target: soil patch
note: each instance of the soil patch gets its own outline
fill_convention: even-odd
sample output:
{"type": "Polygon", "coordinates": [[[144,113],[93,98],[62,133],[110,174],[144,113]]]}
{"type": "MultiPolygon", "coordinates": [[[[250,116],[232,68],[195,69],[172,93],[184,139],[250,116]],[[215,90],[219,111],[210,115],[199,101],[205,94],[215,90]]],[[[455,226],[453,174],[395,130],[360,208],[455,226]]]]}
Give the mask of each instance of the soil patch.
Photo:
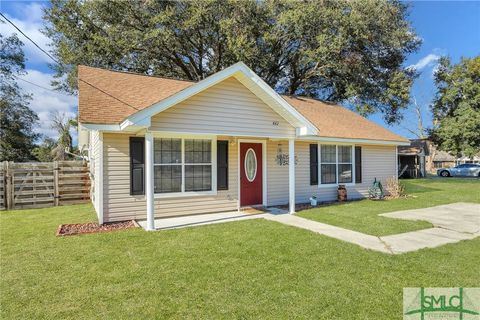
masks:
{"type": "Polygon", "coordinates": [[[56,234],[58,236],[67,236],[72,235],[87,234],[105,232],[109,232],[119,230],[129,229],[139,227],[132,219],[128,221],[116,222],[106,223],[102,225],[92,222],[87,223],[67,224],[63,224],[58,227],[56,234]]]}

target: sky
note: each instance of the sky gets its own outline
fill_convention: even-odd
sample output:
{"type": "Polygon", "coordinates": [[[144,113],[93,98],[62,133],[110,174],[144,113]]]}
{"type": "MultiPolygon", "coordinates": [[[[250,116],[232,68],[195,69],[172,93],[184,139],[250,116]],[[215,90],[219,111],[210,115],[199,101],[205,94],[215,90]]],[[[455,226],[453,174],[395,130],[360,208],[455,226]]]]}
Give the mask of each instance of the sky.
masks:
{"type": "MultiPolygon", "coordinates": [[[[418,1],[408,2],[410,6],[408,18],[417,35],[424,41],[417,53],[411,54],[405,62],[405,67],[414,65],[421,75],[416,80],[412,89],[412,93],[421,107],[424,127],[431,127],[432,121],[429,106],[435,94],[435,90],[433,74],[441,56],[449,56],[455,64],[463,57],[473,57],[480,54],[480,0],[478,1],[418,1]]],[[[40,120],[37,132],[56,139],[56,132],[50,128],[50,112],[55,111],[63,112],[68,116],[75,117],[77,109],[77,98],[60,92],[49,90],[53,72],[48,65],[52,61],[43,53],[8,24],[0,24],[2,34],[9,34],[16,32],[25,45],[24,49],[27,60],[26,66],[27,74],[22,78],[45,87],[40,88],[19,80],[19,85],[26,91],[34,95],[30,106],[39,116],[40,120]]],[[[0,0],[0,11],[10,19],[41,47],[48,50],[49,46],[49,39],[40,32],[42,25],[42,9],[50,4],[45,1],[10,1],[0,0]]],[[[373,115],[369,117],[373,121],[405,137],[415,138],[411,131],[416,129],[418,119],[413,106],[404,112],[404,120],[399,124],[391,126],[386,125],[382,119],[381,115],[373,115]]],[[[72,132],[75,144],[76,142],[76,132],[72,132]]]]}

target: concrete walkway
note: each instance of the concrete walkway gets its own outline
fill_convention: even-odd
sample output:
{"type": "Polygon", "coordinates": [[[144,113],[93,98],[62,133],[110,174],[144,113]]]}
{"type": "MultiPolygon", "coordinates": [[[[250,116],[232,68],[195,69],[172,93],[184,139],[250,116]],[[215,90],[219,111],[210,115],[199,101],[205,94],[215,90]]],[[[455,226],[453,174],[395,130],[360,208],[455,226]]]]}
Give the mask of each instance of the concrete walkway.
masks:
{"type": "Polygon", "coordinates": [[[265,219],[296,227],[304,229],[327,236],[340,240],[355,244],[365,248],[391,254],[393,253],[379,237],[374,236],[355,231],[334,226],[299,217],[294,215],[285,214],[283,215],[271,215],[265,216],[265,219]]]}
{"type": "MultiPolygon", "coordinates": [[[[400,254],[426,248],[431,248],[474,238],[480,236],[480,204],[456,203],[440,206],[420,209],[400,211],[383,214],[381,215],[386,217],[413,220],[423,220],[431,222],[434,226],[433,228],[386,236],[379,237],[343,228],[330,225],[288,214],[285,210],[271,207],[267,213],[248,214],[237,211],[191,216],[156,219],[154,227],[158,230],[173,229],[203,225],[245,220],[260,218],[307,230],[369,249],[388,254],[400,254]]],[[[146,228],[146,221],[139,221],[140,226],[146,228]]]]}
{"type": "Polygon", "coordinates": [[[399,254],[414,251],[425,248],[432,248],[447,244],[471,239],[480,236],[480,205],[476,204],[462,203],[456,203],[447,205],[413,210],[401,211],[384,214],[382,216],[414,220],[423,220],[431,222],[434,226],[433,228],[386,236],[378,237],[306,219],[291,215],[269,215],[264,218],[266,219],[301,228],[344,241],[369,249],[390,254],[399,254]]]}

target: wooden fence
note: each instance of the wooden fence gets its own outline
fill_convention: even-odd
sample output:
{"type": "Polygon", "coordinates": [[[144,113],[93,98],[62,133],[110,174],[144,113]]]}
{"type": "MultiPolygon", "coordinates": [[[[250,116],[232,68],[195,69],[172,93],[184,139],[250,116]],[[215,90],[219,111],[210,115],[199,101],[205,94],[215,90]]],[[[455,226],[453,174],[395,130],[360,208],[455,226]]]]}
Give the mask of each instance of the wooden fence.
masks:
{"type": "Polygon", "coordinates": [[[90,198],[90,180],[88,163],[83,161],[55,161],[57,162],[39,163],[25,163],[3,162],[3,166],[0,169],[0,209],[9,209],[36,208],[88,202],[90,198]]]}

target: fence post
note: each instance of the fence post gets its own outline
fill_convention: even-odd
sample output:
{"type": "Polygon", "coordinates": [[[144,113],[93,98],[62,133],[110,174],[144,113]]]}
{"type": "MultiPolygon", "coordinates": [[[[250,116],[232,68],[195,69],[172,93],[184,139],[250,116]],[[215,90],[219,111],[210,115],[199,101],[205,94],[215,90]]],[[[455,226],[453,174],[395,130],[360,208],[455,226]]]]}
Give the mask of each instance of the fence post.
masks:
{"type": "Polygon", "coordinates": [[[7,194],[6,185],[7,181],[6,172],[6,161],[3,161],[2,164],[1,168],[2,172],[2,182],[1,180],[2,188],[2,193],[3,201],[2,206],[3,204],[4,209],[7,209],[7,194]]]}
{"type": "Polygon", "coordinates": [[[7,210],[11,210],[13,207],[13,188],[12,183],[13,185],[13,179],[11,175],[11,162],[6,161],[4,162],[5,168],[5,174],[6,190],[5,194],[6,198],[5,198],[7,210]]]}
{"type": "Polygon", "coordinates": [[[54,206],[58,206],[59,204],[59,168],[58,161],[54,161],[53,164],[54,185],[54,206]]]}

